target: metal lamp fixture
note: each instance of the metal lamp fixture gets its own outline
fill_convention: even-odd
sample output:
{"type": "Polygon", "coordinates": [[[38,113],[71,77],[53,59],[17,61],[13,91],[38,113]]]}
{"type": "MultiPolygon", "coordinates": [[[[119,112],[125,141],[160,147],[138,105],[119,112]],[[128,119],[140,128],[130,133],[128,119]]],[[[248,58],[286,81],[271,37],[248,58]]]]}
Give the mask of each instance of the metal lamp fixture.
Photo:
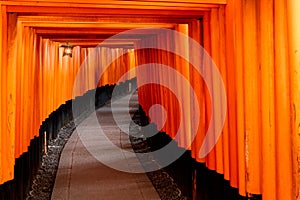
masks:
{"type": "Polygon", "coordinates": [[[70,56],[68,57],[72,58],[72,51],[74,47],[73,45],[72,45],[67,42],[67,43],[60,46],[61,47],[65,48],[64,49],[63,53],[63,57],[66,56],[70,56]]]}

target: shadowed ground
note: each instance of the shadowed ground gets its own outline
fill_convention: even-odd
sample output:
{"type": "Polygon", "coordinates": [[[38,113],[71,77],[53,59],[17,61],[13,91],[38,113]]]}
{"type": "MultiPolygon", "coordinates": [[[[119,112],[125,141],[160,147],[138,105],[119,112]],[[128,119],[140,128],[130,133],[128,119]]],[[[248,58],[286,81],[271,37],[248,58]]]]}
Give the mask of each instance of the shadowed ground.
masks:
{"type": "MultiPolygon", "coordinates": [[[[136,174],[117,171],[101,163],[88,152],[85,146],[96,149],[106,161],[113,163],[119,163],[120,154],[116,155],[116,152],[112,149],[110,144],[105,144],[105,141],[100,144],[95,144],[99,136],[97,133],[98,129],[96,125],[100,122],[102,128],[110,141],[122,150],[133,151],[129,140],[129,136],[119,129],[116,125],[112,117],[110,103],[96,111],[97,119],[93,118],[93,114],[84,120],[79,127],[80,133],[86,134],[84,146],[76,130],[73,133],[66,145],[61,155],[59,167],[52,195],[52,199],[110,199],[160,199],[152,184],[145,173],[136,174]]],[[[134,171],[136,167],[141,167],[137,158],[133,156],[129,157],[125,154],[121,157],[127,161],[120,164],[126,165],[127,169],[134,171]]],[[[137,95],[135,94],[131,99],[131,111],[137,110],[138,106],[137,95]]],[[[117,109],[118,117],[122,117],[125,113],[122,106],[126,104],[120,103],[117,109]]],[[[124,123],[128,123],[125,119],[124,123]]],[[[125,96],[124,101],[127,101],[125,96]]]]}

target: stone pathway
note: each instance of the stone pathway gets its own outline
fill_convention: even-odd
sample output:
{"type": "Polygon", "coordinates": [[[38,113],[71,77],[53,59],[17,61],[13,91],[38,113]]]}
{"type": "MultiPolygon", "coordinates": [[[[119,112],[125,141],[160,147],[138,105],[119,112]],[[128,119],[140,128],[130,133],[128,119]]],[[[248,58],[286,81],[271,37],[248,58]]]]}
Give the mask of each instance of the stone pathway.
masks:
{"type": "MultiPolygon", "coordinates": [[[[107,104],[92,114],[81,123],[73,133],[66,145],[61,155],[60,161],[52,196],[52,200],[63,199],[70,200],[77,199],[101,199],[110,200],[119,199],[125,200],[144,199],[160,199],[154,187],[145,173],[129,173],[116,170],[103,164],[94,157],[87,149],[87,148],[92,152],[99,152],[96,154],[108,163],[117,164],[118,166],[125,167],[127,171],[135,171],[139,168],[142,168],[137,158],[133,156],[129,136],[121,130],[116,125],[112,117],[111,104],[107,104]],[[100,141],[101,135],[97,126],[99,122],[110,142],[100,141]],[[78,136],[84,134],[84,141],[78,136]],[[119,147],[119,151],[115,151],[115,147],[119,147]],[[98,117],[98,119],[95,118],[95,113],[98,117]],[[132,153],[127,155],[127,151],[132,153]],[[119,161],[123,158],[123,162],[119,161]]],[[[124,119],[122,122],[122,115],[126,115],[127,110],[122,107],[128,102],[128,97],[124,97],[122,102],[117,104],[116,112],[121,119],[123,126],[130,123],[124,119]]],[[[138,109],[138,105],[137,94],[130,99],[131,113],[138,109]]]]}

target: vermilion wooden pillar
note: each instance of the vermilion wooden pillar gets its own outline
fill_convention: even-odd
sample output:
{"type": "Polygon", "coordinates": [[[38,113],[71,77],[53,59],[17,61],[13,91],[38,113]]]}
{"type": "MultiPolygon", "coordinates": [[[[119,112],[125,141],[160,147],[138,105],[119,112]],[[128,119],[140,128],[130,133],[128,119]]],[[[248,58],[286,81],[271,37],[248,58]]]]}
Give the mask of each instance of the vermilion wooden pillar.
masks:
{"type": "Polygon", "coordinates": [[[298,21],[300,13],[298,12],[300,8],[300,2],[295,0],[288,0],[287,3],[288,36],[289,48],[290,71],[290,80],[291,102],[291,115],[295,117],[291,119],[293,120],[292,128],[293,153],[293,196],[299,196],[299,175],[298,171],[299,167],[299,152],[300,139],[299,134],[300,130],[299,126],[300,122],[300,79],[300,57],[299,53],[300,47],[300,30],[299,21],[298,21]],[[294,158],[298,157],[298,163],[296,159],[294,158]]]}
{"type": "MultiPolygon", "coordinates": [[[[297,194],[298,164],[297,160],[299,123],[299,56],[298,3],[294,0],[281,1],[277,0],[255,2],[234,0],[222,1],[200,1],[204,4],[171,1],[167,2],[153,1],[152,10],[141,10],[148,2],[121,2],[117,1],[109,2],[104,9],[93,1],[83,9],[78,9],[79,4],[68,2],[56,2],[57,13],[52,14],[62,20],[61,14],[78,12],[86,14],[104,15],[126,14],[129,10],[113,9],[117,5],[130,9],[141,17],[141,12],[146,12],[150,19],[157,14],[175,18],[165,24],[189,24],[189,34],[203,45],[212,57],[219,69],[225,85],[227,94],[227,117],[222,135],[213,151],[204,160],[197,157],[205,132],[205,127],[210,119],[209,110],[211,106],[221,106],[216,104],[210,105],[208,96],[198,96],[201,103],[201,115],[206,116],[201,122],[199,134],[191,146],[193,157],[199,162],[205,162],[209,168],[224,174],[225,179],[230,180],[232,186],[239,188],[240,194],[262,193],[264,199],[295,199],[297,194]],[[184,18],[185,22],[179,22],[174,19],[184,18]],[[194,14],[202,9],[202,14],[194,14]],[[199,17],[203,23],[196,22],[199,17]],[[187,20],[187,13],[191,16],[187,20]]],[[[72,89],[76,74],[83,59],[93,50],[89,48],[76,48],[72,59],[62,58],[56,42],[38,37],[37,32],[45,34],[47,28],[42,26],[48,26],[55,30],[52,34],[57,37],[55,27],[66,25],[46,18],[53,7],[53,2],[39,2],[40,7],[35,7],[35,2],[27,1],[25,8],[22,1],[1,2],[1,19],[0,24],[2,31],[0,42],[1,111],[0,116],[0,183],[12,179],[14,160],[26,151],[30,141],[38,132],[39,124],[54,110],[61,104],[72,97],[72,89]],[[18,21],[8,12],[24,13],[31,12],[33,16],[24,17],[18,21]],[[36,118],[29,122],[30,118],[36,118]],[[34,15],[39,14],[37,19],[34,15]]],[[[193,69],[185,70],[186,62],[165,53],[161,56],[152,50],[137,52],[137,59],[142,63],[157,61],[171,66],[188,78],[199,94],[205,93],[205,87],[200,76],[193,69]]],[[[152,86],[139,90],[139,97],[146,107],[150,107],[150,102],[162,102],[170,116],[179,115],[174,97],[163,87],[152,86]],[[153,96],[149,97],[149,90],[153,96]]],[[[117,66],[128,62],[128,58],[124,57],[114,63],[99,84],[114,83],[123,72],[117,66]]],[[[188,109],[192,110],[193,105],[188,106],[189,96],[183,104],[186,108],[184,129],[187,134],[179,140],[183,146],[189,139],[189,131],[198,128],[190,122],[193,116],[188,116],[188,109]]],[[[104,48],[98,52],[102,59],[89,61],[91,71],[98,70],[94,65],[99,62],[106,63],[106,56],[114,54],[119,56],[120,52],[114,49],[104,48]]],[[[91,76],[84,77],[87,81],[75,92],[79,96],[92,87],[96,78],[91,76]]],[[[178,121],[170,120],[163,129],[172,136],[177,132],[178,121]]],[[[169,82],[174,82],[175,78],[163,76],[156,71],[149,77],[145,74],[139,75],[143,77],[159,79],[167,78],[169,82]]],[[[82,24],[68,23],[75,28],[80,28],[92,25],[85,17],[82,24]]],[[[208,69],[207,73],[213,84],[215,77],[208,69]]],[[[184,97],[186,91],[177,83],[184,97]]],[[[131,56],[130,67],[135,65],[131,56]]],[[[176,48],[186,48],[178,43],[176,48]]],[[[218,85],[213,85],[214,91],[218,89],[218,85]]],[[[72,17],[67,20],[82,20],[72,17]]],[[[213,98],[218,99],[218,95],[214,94],[213,98]]]]}

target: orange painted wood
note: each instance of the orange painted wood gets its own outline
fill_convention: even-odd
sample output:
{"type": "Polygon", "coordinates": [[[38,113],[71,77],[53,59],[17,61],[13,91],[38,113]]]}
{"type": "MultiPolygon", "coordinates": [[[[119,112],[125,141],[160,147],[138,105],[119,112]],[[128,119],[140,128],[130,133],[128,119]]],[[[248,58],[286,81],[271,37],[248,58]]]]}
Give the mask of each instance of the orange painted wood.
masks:
{"type": "MultiPolygon", "coordinates": [[[[225,7],[220,7],[218,11],[219,19],[219,36],[220,38],[219,43],[220,41],[219,56],[220,58],[218,66],[227,92],[227,97],[228,101],[234,101],[231,96],[229,96],[228,88],[230,87],[228,81],[229,83],[228,78],[226,60],[226,37],[225,32],[226,34],[225,27],[225,7]]],[[[223,164],[224,164],[223,168],[224,178],[229,181],[230,173],[230,169],[234,170],[237,172],[238,171],[238,167],[237,160],[235,160],[235,165],[230,165],[230,157],[229,148],[231,145],[231,140],[229,126],[229,114],[228,110],[230,102],[227,102],[227,105],[221,105],[221,106],[226,108],[226,113],[224,113],[226,116],[226,120],[224,124],[223,133],[222,131],[223,147],[223,164]]],[[[233,187],[238,187],[238,181],[237,179],[235,180],[237,184],[235,186],[232,181],[231,183],[233,187]]],[[[233,131],[234,136],[235,135],[236,131],[233,131]]],[[[218,42],[215,40],[211,42],[218,42]]],[[[237,174],[236,172],[237,176],[238,178],[238,173],[237,174]]]]}
{"type": "Polygon", "coordinates": [[[6,6],[4,6],[0,4],[1,14],[1,19],[0,23],[2,31],[1,36],[1,48],[2,48],[0,57],[1,57],[2,66],[1,67],[1,83],[5,83],[1,85],[1,98],[1,104],[2,102],[1,109],[1,126],[0,153],[0,160],[1,158],[0,165],[1,163],[0,170],[0,183],[2,183],[8,179],[14,178],[13,177],[13,167],[10,165],[12,164],[10,155],[11,147],[11,137],[8,131],[7,105],[6,107],[8,100],[7,92],[9,88],[8,88],[6,83],[7,79],[7,63],[8,65],[7,56],[7,52],[8,54],[7,47],[7,35],[4,33],[7,33],[7,21],[6,6]]]}
{"type": "MultiPolygon", "coordinates": [[[[178,128],[179,120],[183,120],[185,135],[179,138],[179,145],[186,146],[190,139],[190,132],[198,128],[197,138],[190,147],[193,157],[199,162],[204,162],[211,169],[224,174],[225,179],[229,179],[232,186],[239,188],[240,194],[262,193],[264,199],[295,199],[297,194],[298,164],[296,158],[298,149],[299,115],[299,49],[298,2],[291,0],[286,3],[278,0],[246,1],[228,0],[226,7],[210,4],[190,4],[186,2],[154,2],[161,7],[145,7],[147,1],[123,2],[118,1],[107,5],[97,5],[93,8],[87,4],[79,4],[44,2],[36,6],[37,2],[2,1],[0,23],[2,30],[0,45],[1,64],[0,75],[2,82],[1,86],[0,141],[0,183],[12,179],[14,160],[26,151],[30,141],[38,132],[39,125],[54,110],[67,100],[72,98],[73,83],[82,61],[94,50],[87,45],[95,38],[95,42],[99,42],[118,31],[151,24],[161,27],[175,28],[201,42],[212,57],[219,68],[227,90],[228,114],[222,135],[216,146],[206,158],[200,160],[197,155],[210,119],[211,106],[224,106],[210,101],[206,87],[203,83],[201,76],[191,69],[187,62],[171,54],[149,50],[127,53],[112,63],[98,84],[115,83],[125,71],[141,64],[156,62],[168,65],[182,73],[191,83],[197,91],[201,109],[201,120],[200,127],[195,127],[189,115],[194,105],[189,105],[190,97],[179,82],[173,77],[169,77],[151,69],[143,74],[137,74],[138,77],[160,80],[164,78],[171,83],[177,84],[186,109],[181,113],[178,108],[178,101],[167,88],[151,85],[139,89],[139,98],[144,108],[149,109],[153,103],[161,103],[166,108],[169,119],[162,129],[173,137],[178,128]],[[57,49],[60,43],[69,36],[73,41],[77,38],[87,46],[74,48],[74,58],[61,57],[62,51],[57,49]],[[40,16],[22,16],[14,28],[6,11],[34,15],[40,16]],[[147,18],[135,18],[129,26],[115,19],[123,15],[130,19],[134,15],[147,18]],[[93,23],[109,13],[108,21],[96,27],[93,23]],[[91,38],[84,40],[77,34],[89,29],[91,38]],[[74,28],[65,37],[61,37],[67,23],[74,28]],[[62,22],[55,22],[54,19],[62,19],[61,13],[68,13],[69,18],[62,22]],[[103,9],[119,4],[130,9],[103,9]],[[106,23],[110,20],[118,23],[113,28],[106,23]],[[76,20],[79,14],[84,13],[90,16],[76,20]],[[158,15],[162,18],[150,22],[151,18],[158,15]],[[97,20],[89,20],[94,15],[98,15],[97,20]],[[184,115],[183,119],[172,117],[184,115]],[[181,22],[189,25],[175,25],[181,22]],[[101,38],[96,38],[96,34],[101,34],[101,38]],[[201,16],[203,24],[198,21],[201,16]],[[50,16],[51,20],[43,20],[50,16]],[[6,41],[16,41],[11,44],[6,41]],[[15,40],[13,33],[16,29],[15,40]],[[148,93],[155,94],[149,97],[148,93]]],[[[107,46],[97,50],[97,59],[88,61],[89,68],[87,72],[100,70],[97,65],[107,65],[109,58],[120,56],[124,48],[117,49],[107,46]]],[[[96,84],[97,76],[81,74],[87,80],[74,94],[81,95],[96,84]]],[[[212,98],[217,100],[219,86],[214,84],[215,74],[206,69],[205,73],[210,77],[214,92],[212,98]]],[[[145,41],[135,38],[131,43],[136,45],[140,42],[155,42],[155,38],[145,41]]],[[[172,36],[158,35],[158,41],[165,41],[172,36]]],[[[175,48],[186,49],[186,44],[178,42],[175,48]]],[[[155,118],[160,116],[157,112],[155,118]]]]}
{"type": "MultiPolygon", "coordinates": [[[[5,152],[4,151],[2,144],[4,131],[3,126],[3,122],[4,116],[1,111],[0,116],[0,184],[2,184],[6,179],[6,177],[4,177],[4,171],[3,160],[4,162],[3,156],[5,152]]],[[[3,38],[3,34],[0,34],[0,62],[2,65],[3,57],[2,53],[3,49],[3,42],[2,44],[3,38]]],[[[3,13],[1,12],[5,11],[1,8],[0,13],[1,17],[0,20],[0,24],[2,30],[3,24],[3,16],[2,18],[3,13]]],[[[4,70],[3,71],[1,66],[0,71],[0,78],[2,78],[2,74],[4,70]]],[[[3,98],[0,98],[0,105],[1,107],[4,103],[2,99],[3,98]]],[[[0,94],[1,97],[2,97],[6,94],[4,94],[1,89],[0,94]]],[[[0,7],[2,7],[1,3],[0,6],[0,7]]]]}
{"type": "MultiPolygon", "coordinates": [[[[149,5],[150,4],[146,2],[152,1],[151,2],[155,4],[153,5],[159,6],[159,4],[168,3],[175,3],[179,2],[184,3],[197,3],[216,4],[226,4],[226,0],[179,0],[181,1],[175,0],[131,0],[127,2],[107,0],[106,3],[107,4],[133,4],[131,5],[145,4],[149,5]]],[[[44,2],[42,1],[49,2],[67,2],[72,3],[75,1],[67,0],[40,0],[40,2],[44,2]]],[[[75,3],[92,3],[99,4],[99,1],[97,0],[89,0],[87,1],[78,1],[75,3]]],[[[12,1],[21,2],[26,1],[24,0],[9,0],[7,1],[12,1]]],[[[32,0],[26,0],[27,2],[34,1],[32,0]]]]}
{"type": "Polygon", "coordinates": [[[299,53],[300,47],[300,39],[299,37],[300,33],[300,29],[298,18],[299,20],[299,14],[298,10],[300,9],[300,2],[295,0],[287,2],[287,12],[288,38],[289,48],[290,72],[290,80],[291,102],[291,113],[293,117],[292,121],[292,125],[293,159],[293,186],[292,184],[293,190],[293,196],[297,196],[299,199],[299,175],[298,171],[299,167],[299,151],[300,139],[299,135],[300,131],[300,115],[299,117],[300,109],[300,72],[299,74],[300,68],[300,57],[299,53]]]}
{"type": "MultiPolygon", "coordinates": [[[[205,84],[206,90],[204,90],[205,104],[205,134],[210,124],[212,121],[212,130],[214,130],[215,125],[215,121],[211,118],[212,116],[212,106],[216,106],[215,105],[216,100],[218,102],[216,94],[218,93],[214,91],[214,89],[215,85],[213,81],[213,76],[211,58],[207,57],[204,57],[203,61],[203,68],[204,68],[203,72],[207,79],[207,83],[205,84]],[[212,95],[208,91],[212,91],[212,95]]],[[[211,31],[214,27],[213,28],[213,24],[211,24],[211,20],[212,14],[208,15],[203,16],[203,46],[207,53],[211,56],[212,54],[212,42],[211,44],[212,38],[211,31]]],[[[206,165],[209,169],[214,170],[216,169],[216,161],[217,163],[216,154],[216,148],[213,148],[206,158],[206,165]]]]}
{"type": "MultiPolygon", "coordinates": [[[[27,12],[34,13],[36,12],[41,13],[77,13],[81,13],[85,11],[85,13],[94,13],[97,8],[105,9],[107,11],[96,12],[98,15],[103,12],[110,14],[112,14],[111,9],[115,9],[117,7],[120,11],[113,14],[117,14],[140,13],[146,10],[154,10],[151,12],[157,12],[156,10],[165,12],[174,10],[182,12],[177,13],[179,14],[187,10],[187,8],[192,11],[207,10],[212,7],[218,7],[218,3],[208,2],[204,3],[198,2],[178,2],[174,1],[173,3],[169,2],[163,2],[161,1],[156,3],[152,2],[149,6],[149,2],[131,1],[113,1],[105,3],[105,4],[93,1],[89,3],[85,2],[80,3],[56,1],[48,2],[38,2],[22,1],[24,2],[16,1],[3,1],[7,5],[14,5],[8,10],[11,12],[27,12]],[[51,9],[47,9],[50,7],[62,7],[65,9],[56,9],[55,12],[51,9]],[[88,12],[81,8],[87,8],[88,12]],[[135,10],[132,13],[131,10],[135,10]]],[[[182,15],[188,15],[187,14],[182,15]]]]}
{"type": "MultiPolygon", "coordinates": [[[[220,22],[219,9],[212,9],[211,16],[211,26],[213,27],[210,29],[215,31],[211,31],[211,54],[213,62],[212,64],[215,64],[218,69],[220,69],[226,66],[221,66],[221,58],[220,49],[221,51],[220,44],[221,39],[220,32],[220,22]]],[[[224,160],[223,147],[224,143],[223,138],[223,133],[218,140],[218,141],[215,147],[215,157],[216,162],[214,167],[217,172],[223,174],[224,174],[224,160]]],[[[221,105],[219,99],[221,99],[220,94],[220,85],[216,84],[216,74],[212,73],[213,92],[213,97],[214,101],[212,105],[214,109],[220,110],[221,107],[227,105],[221,105]]],[[[221,120],[221,114],[214,116],[215,123],[215,126],[220,126],[219,124],[221,120]]],[[[226,84],[226,73],[223,74],[223,79],[226,84]]],[[[223,131],[224,133],[226,130],[224,126],[223,131]]]]}
{"type": "MultiPolygon", "coordinates": [[[[199,104],[199,112],[192,112],[191,118],[193,119],[199,116],[200,122],[199,124],[191,123],[191,131],[195,133],[196,133],[195,139],[194,140],[191,146],[192,151],[191,152],[191,156],[199,162],[205,162],[205,158],[199,158],[199,153],[201,145],[201,143],[204,139],[205,133],[205,119],[204,121],[205,113],[205,98],[202,92],[199,91],[204,91],[204,84],[202,78],[199,73],[195,70],[193,66],[188,66],[190,67],[189,71],[190,75],[190,83],[192,84],[193,88],[196,92],[196,97],[199,104]]],[[[199,20],[193,20],[189,26],[189,36],[201,45],[203,44],[203,39],[201,35],[202,33],[202,22],[199,20]]],[[[196,61],[200,58],[198,56],[193,54],[194,55],[190,55],[190,61],[193,63],[200,63],[196,61]]],[[[194,110],[196,109],[195,104],[191,102],[191,109],[194,110]]],[[[190,50],[195,51],[195,48],[190,50]]]]}
{"type": "MultiPolygon", "coordinates": [[[[227,36],[232,37],[232,41],[234,46],[228,46],[228,49],[234,49],[235,52],[234,57],[234,72],[235,78],[232,80],[236,80],[234,90],[236,90],[235,96],[236,100],[237,124],[236,122],[237,130],[236,137],[233,136],[231,139],[232,145],[230,145],[231,149],[230,148],[231,160],[232,160],[231,165],[235,165],[234,164],[235,159],[238,159],[238,166],[239,188],[239,193],[245,196],[247,191],[246,186],[246,152],[245,145],[246,147],[245,134],[245,126],[244,122],[245,118],[244,114],[245,110],[244,105],[245,93],[243,79],[244,81],[244,76],[243,72],[244,70],[242,66],[244,61],[243,56],[243,45],[241,41],[243,41],[243,32],[242,25],[243,27],[242,10],[242,5],[240,1],[234,1],[231,9],[232,9],[228,16],[232,15],[234,22],[229,22],[231,26],[228,27],[232,30],[232,35],[227,36]],[[237,145],[237,149],[233,148],[236,143],[237,145]]],[[[229,173],[235,173],[233,169],[229,173]]],[[[230,52],[227,53],[230,54],[230,52]]]]}
{"type": "Polygon", "coordinates": [[[245,117],[245,134],[246,150],[245,154],[246,158],[246,185],[247,189],[250,193],[261,194],[260,180],[261,181],[261,139],[261,132],[259,116],[258,112],[260,107],[259,96],[260,89],[258,79],[258,72],[259,68],[257,46],[257,31],[249,31],[252,30],[257,30],[257,17],[256,2],[244,1],[242,5],[243,5],[243,20],[248,22],[243,24],[243,35],[244,33],[243,43],[245,50],[243,53],[244,63],[243,62],[244,83],[245,99],[244,97],[245,117]]]}
{"type": "MultiPolygon", "coordinates": [[[[6,142],[12,146],[9,150],[11,155],[15,155],[14,154],[16,148],[15,141],[15,129],[16,123],[15,125],[16,117],[16,86],[15,82],[16,78],[16,58],[14,55],[17,49],[15,48],[17,48],[15,44],[15,36],[17,29],[17,16],[14,14],[8,14],[7,17],[8,23],[7,32],[8,42],[7,46],[8,50],[8,61],[6,71],[7,69],[7,75],[6,73],[8,83],[7,86],[7,115],[7,120],[8,120],[7,124],[9,124],[8,129],[8,130],[10,137],[6,139],[8,140],[6,142]]],[[[11,158],[9,159],[13,160],[15,159],[11,158]]],[[[14,160],[13,162],[10,164],[14,164],[14,160]]]]}
{"type": "MultiPolygon", "coordinates": [[[[181,120],[185,120],[185,124],[184,122],[182,128],[180,131],[185,134],[180,138],[179,145],[182,147],[186,147],[184,148],[189,149],[192,142],[191,133],[191,108],[190,95],[191,95],[189,90],[184,84],[181,80],[176,80],[177,87],[179,94],[179,100],[181,104],[182,109],[182,113],[176,116],[181,116],[181,120]]],[[[182,59],[181,60],[179,56],[175,56],[175,61],[176,65],[174,67],[179,73],[189,81],[190,74],[189,73],[189,61],[187,60],[182,59]]],[[[175,38],[176,43],[175,44],[175,48],[179,53],[179,55],[184,56],[189,59],[189,55],[188,38],[175,38]]],[[[189,35],[188,28],[188,24],[180,24],[174,29],[177,31],[182,34],[187,36],[189,35]]]]}
{"type": "Polygon", "coordinates": [[[292,196],[293,187],[292,186],[292,150],[292,140],[290,134],[292,130],[291,125],[290,95],[289,88],[289,63],[288,59],[287,22],[286,18],[287,16],[285,3],[281,1],[275,0],[274,3],[274,19],[276,23],[274,23],[275,31],[274,38],[275,36],[275,106],[275,110],[276,148],[276,152],[277,182],[277,199],[288,199],[286,200],[294,199],[292,196]]]}
{"type": "Polygon", "coordinates": [[[260,91],[262,105],[259,112],[261,116],[261,123],[262,153],[261,151],[263,161],[262,168],[262,179],[261,183],[262,187],[262,199],[276,199],[276,182],[271,180],[276,180],[276,164],[275,160],[276,156],[275,151],[275,115],[274,108],[275,104],[274,91],[274,34],[274,23],[270,23],[274,21],[273,17],[274,13],[273,7],[274,5],[272,1],[266,1],[260,1],[259,8],[260,14],[259,25],[260,31],[259,42],[260,46],[257,47],[260,48],[260,71],[261,93],[260,91]]]}

